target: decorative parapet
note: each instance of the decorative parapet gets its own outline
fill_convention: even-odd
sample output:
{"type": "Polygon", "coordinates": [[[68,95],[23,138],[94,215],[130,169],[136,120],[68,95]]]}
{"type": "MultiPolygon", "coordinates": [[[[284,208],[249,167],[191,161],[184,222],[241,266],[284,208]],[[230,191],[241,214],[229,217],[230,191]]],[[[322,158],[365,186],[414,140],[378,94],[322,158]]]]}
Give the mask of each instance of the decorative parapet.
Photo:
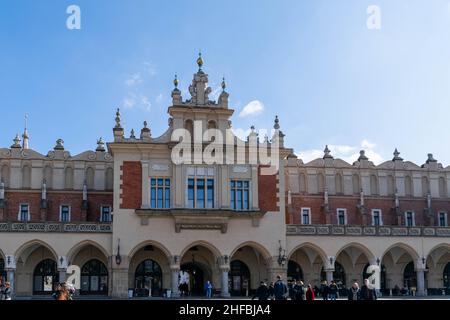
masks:
{"type": "Polygon", "coordinates": [[[0,232],[42,232],[49,233],[47,232],[62,233],[112,233],[112,223],[78,223],[74,222],[70,223],[50,222],[6,222],[4,223],[0,223],[0,232]]]}
{"type": "Polygon", "coordinates": [[[148,225],[149,218],[156,217],[172,217],[174,220],[176,233],[181,232],[181,229],[187,229],[220,230],[222,234],[227,232],[229,219],[251,219],[253,227],[258,227],[261,218],[264,216],[265,212],[261,211],[235,211],[227,209],[136,209],[135,212],[141,219],[141,225],[148,225]]]}
{"type": "Polygon", "coordinates": [[[413,227],[391,226],[343,226],[321,225],[287,225],[287,236],[301,236],[315,235],[322,236],[386,236],[390,237],[394,236],[401,237],[416,237],[420,236],[425,237],[450,237],[450,227],[413,227]]]}

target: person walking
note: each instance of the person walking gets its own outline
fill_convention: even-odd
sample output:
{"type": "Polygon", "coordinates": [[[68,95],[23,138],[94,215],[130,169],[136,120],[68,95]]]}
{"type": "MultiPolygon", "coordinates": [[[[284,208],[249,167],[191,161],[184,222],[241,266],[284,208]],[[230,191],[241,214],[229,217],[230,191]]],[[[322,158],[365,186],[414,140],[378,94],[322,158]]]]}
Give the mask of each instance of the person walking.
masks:
{"type": "Polygon", "coordinates": [[[302,281],[298,281],[295,285],[294,287],[295,295],[295,300],[301,301],[305,300],[305,289],[304,284],[302,281]]]}
{"type": "Polygon", "coordinates": [[[274,298],[274,283],[272,282],[270,282],[268,289],[268,296],[269,300],[273,300],[274,298]]]}
{"type": "Polygon", "coordinates": [[[212,296],[212,291],[213,287],[210,281],[208,280],[205,284],[206,298],[210,299],[212,296]]]}
{"type": "Polygon", "coordinates": [[[324,300],[328,300],[329,288],[327,282],[328,281],[324,281],[321,285],[320,292],[322,296],[323,301],[324,300]]]}
{"type": "Polygon", "coordinates": [[[355,282],[349,290],[348,288],[348,300],[360,300],[360,290],[359,286],[357,282],[355,282]]]}
{"type": "Polygon", "coordinates": [[[277,280],[274,285],[274,290],[275,300],[285,300],[287,299],[287,295],[286,297],[288,290],[286,284],[282,281],[281,276],[282,275],[278,275],[277,278],[277,280]]]}
{"type": "Polygon", "coordinates": [[[306,292],[306,300],[309,301],[313,301],[315,300],[315,296],[314,291],[312,288],[311,284],[308,284],[308,288],[306,292]]]}
{"type": "Polygon", "coordinates": [[[257,296],[258,300],[267,300],[269,296],[269,289],[264,281],[262,281],[261,280],[260,285],[257,289],[255,294],[253,295],[252,300],[254,300],[257,296]]]}
{"type": "Polygon", "coordinates": [[[360,300],[376,300],[377,298],[376,292],[375,290],[370,284],[368,279],[364,279],[364,284],[361,288],[360,293],[360,300]]]}

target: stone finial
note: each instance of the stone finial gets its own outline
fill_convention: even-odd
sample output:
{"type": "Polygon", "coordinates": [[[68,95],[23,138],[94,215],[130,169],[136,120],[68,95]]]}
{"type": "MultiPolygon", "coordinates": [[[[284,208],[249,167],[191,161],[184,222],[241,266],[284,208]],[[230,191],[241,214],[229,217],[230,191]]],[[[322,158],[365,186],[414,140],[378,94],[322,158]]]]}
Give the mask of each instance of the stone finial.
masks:
{"type": "Polygon", "coordinates": [[[54,148],[54,150],[64,150],[64,142],[60,137],[58,140],[57,138],[56,144],[54,148]]]}
{"type": "Polygon", "coordinates": [[[403,157],[402,159],[399,155],[400,155],[400,153],[397,149],[396,147],[393,153],[394,157],[392,160],[393,161],[403,161],[403,157]]]}
{"type": "Polygon", "coordinates": [[[226,88],[226,84],[224,76],[221,83],[222,92],[223,91],[224,92],[226,88]]]}
{"type": "Polygon", "coordinates": [[[250,128],[253,133],[255,131],[255,127],[253,124],[250,128]]]}
{"type": "Polygon", "coordinates": [[[102,137],[100,137],[97,141],[97,146],[96,151],[103,152],[105,151],[103,139],[102,141],[102,137]]]}
{"type": "Polygon", "coordinates": [[[433,154],[429,153],[428,156],[428,158],[426,162],[427,164],[429,163],[433,163],[437,162],[437,160],[433,158],[433,154]]]}
{"type": "Polygon", "coordinates": [[[115,128],[122,128],[121,123],[121,117],[120,110],[121,109],[117,108],[115,121],[116,123],[115,128]]]}
{"type": "Polygon", "coordinates": [[[145,140],[150,138],[150,129],[147,127],[148,125],[147,121],[144,121],[143,123],[144,127],[141,130],[140,138],[145,140]]]}
{"type": "Polygon", "coordinates": [[[177,89],[179,82],[177,78],[177,74],[176,73],[173,81],[173,82],[175,89],[177,89]]]}
{"type": "Polygon", "coordinates": [[[135,135],[134,129],[131,129],[130,135],[130,139],[135,139],[136,138],[135,135]]]}
{"type": "Polygon", "coordinates": [[[203,70],[201,69],[203,65],[204,62],[203,61],[201,54],[201,52],[199,52],[199,57],[198,55],[197,61],[196,61],[199,68],[199,72],[203,70]]]}
{"type": "Polygon", "coordinates": [[[25,125],[24,132],[22,136],[23,140],[23,143],[22,148],[25,149],[29,149],[29,137],[27,129],[27,124],[28,116],[29,115],[25,114],[25,125]]]}
{"type": "Polygon", "coordinates": [[[364,150],[360,150],[360,155],[358,159],[358,161],[367,160],[368,160],[367,156],[365,156],[365,152],[364,150]]]}
{"type": "Polygon", "coordinates": [[[327,144],[324,150],[324,154],[323,159],[333,159],[333,157],[330,153],[332,152],[328,149],[328,145],[327,144]]]}
{"type": "Polygon", "coordinates": [[[276,114],[274,122],[274,126],[273,126],[275,130],[279,130],[280,128],[278,116],[276,114]]]}
{"type": "Polygon", "coordinates": [[[10,148],[21,148],[21,143],[20,145],[21,140],[19,135],[18,132],[13,140],[14,144],[10,146],[12,147],[10,148]]]}

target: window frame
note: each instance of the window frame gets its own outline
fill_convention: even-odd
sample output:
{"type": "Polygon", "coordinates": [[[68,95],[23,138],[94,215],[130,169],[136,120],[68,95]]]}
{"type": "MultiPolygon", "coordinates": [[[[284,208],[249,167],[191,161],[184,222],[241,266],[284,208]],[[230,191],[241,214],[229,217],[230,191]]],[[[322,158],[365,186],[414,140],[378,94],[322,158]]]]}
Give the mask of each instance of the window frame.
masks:
{"type": "Polygon", "coordinates": [[[28,203],[21,203],[19,204],[18,221],[23,222],[27,222],[31,220],[30,204],[28,203]],[[27,217],[26,221],[22,220],[21,217],[22,210],[22,206],[27,206],[27,217]]]}
{"type": "Polygon", "coordinates": [[[438,214],[438,226],[441,227],[448,227],[448,216],[447,212],[443,211],[439,211],[438,214]],[[441,225],[441,215],[445,216],[444,217],[444,221],[445,225],[441,225]]]}
{"type": "Polygon", "coordinates": [[[71,220],[71,206],[67,204],[61,204],[59,207],[59,221],[62,222],[70,222],[71,220]],[[68,207],[68,219],[67,221],[63,221],[62,218],[62,208],[64,207],[68,207]]]}
{"type": "Polygon", "coordinates": [[[347,214],[347,209],[345,208],[338,208],[336,209],[337,225],[345,226],[348,225],[347,214]],[[340,221],[339,217],[340,219],[339,212],[342,211],[343,211],[344,215],[344,224],[340,224],[340,221]]]}
{"type": "Polygon", "coordinates": [[[112,207],[109,205],[100,205],[100,222],[112,222],[112,207]],[[103,218],[103,208],[107,208],[105,207],[109,208],[109,219],[108,221],[104,221],[103,218]]]}
{"type": "Polygon", "coordinates": [[[406,227],[414,227],[416,226],[415,217],[415,212],[410,210],[404,212],[405,224],[406,227]],[[411,217],[412,225],[408,225],[408,214],[411,213],[411,217]]]}
{"type": "Polygon", "coordinates": [[[249,179],[231,179],[229,180],[230,202],[230,209],[234,211],[250,211],[252,206],[251,201],[251,180],[249,179]],[[242,192],[241,205],[242,208],[238,208],[238,200],[237,195],[240,190],[242,192]],[[248,198],[247,201],[247,205],[248,207],[246,209],[245,202],[245,191],[247,191],[248,198]],[[237,185],[238,181],[242,183],[242,187],[238,187],[237,185]],[[234,200],[232,200],[232,196],[234,193],[234,200]],[[245,187],[245,183],[247,183],[247,187],[245,187]],[[234,182],[234,186],[233,188],[233,184],[234,182]],[[233,204],[234,201],[234,206],[233,204]]]}
{"type": "Polygon", "coordinates": [[[300,221],[302,225],[310,225],[312,224],[311,217],[311,208],[309,207],[301,207],[300,216],[300,221]],[[308,223],[304,223],[304,211],[307,211],[308,213],[308,223]]]}
{"type": "Polygon", "coordinates": [[[216,199],[215,195],[216,189],[216,179],[212,176],[205,176],[207,175],[198,176],[188,175],[186,181],[186,207],[190,209],[202,209],[204,210],[215,209],[216,203],[216,199]],[[190,186],[189,184],[190,180],[193,180],[193,202],[192,206],[190,205],[189,192],[190,186]],[[196,190],[203,190],[203,206],[201,207],[198,206],[199,194],[196,190]],[[198,189],[198,181],[203,179],[203,184],[202,189],[198,189]],[[212,199],[210,200],[208,196],[208,190],[212,189],[212,199]],[[212,202],[212,206],[208,206],[210,201],[212,202]],[[212,188],[209,182],[209,181],[212,181],[212,188]]]}
{"type": "Polygon", "coordinates": [[[149,208],[154,209],[170,209],[172,206],[172,182],[170,177],[154,176],[156,177],[150,177],[148,181],[149,183],[149,208]],[[158,190],[162,190],[162,207],[158,207],[158,190]],[[155,190],[155,198],[153,201],[152,197],[152,189],[154,188],[155,190]],[[159,178],[163,180],[163,184],[159,187],[158,182],[159,178]],[[152,180],[155,180],[155,186],[153,188],[152,182],[152,180]],[[168,206],[166,205],[167,201],[167,190],[168,192],[168,206]],[[170,184],[166,185],[166,184],[166,180],[168,180],[170,184]],[[155,206],[154,207],[152,203],[154,201],[155,202],[155,206]]]}
{"type": "Polygon", "coordinates": [[[383,226],[382,211],[383,210],[379,209],[376,208],[371,210],[372,222],[372,226],[383,226]],[[379,224],[377,225],[375,223],[375,212],[378,212],[379,214],[379,224]]]}

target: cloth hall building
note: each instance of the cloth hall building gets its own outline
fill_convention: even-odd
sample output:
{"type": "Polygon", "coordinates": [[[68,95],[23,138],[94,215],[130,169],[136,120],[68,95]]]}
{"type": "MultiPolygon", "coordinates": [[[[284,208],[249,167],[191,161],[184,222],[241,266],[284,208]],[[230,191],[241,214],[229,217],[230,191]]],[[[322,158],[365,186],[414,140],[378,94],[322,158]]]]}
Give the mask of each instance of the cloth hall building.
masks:
{"type": "MultiPolygon", "coordinates": [[[[228,105],[228,96],[224,80],[218,101],[209,100],[208,76],[203,70],[201,56],[197,62],[199,67],[189,87],[190,99],[183,99],[175,78],[167,132],[154,138],[146,121],[139,132],[125,136],[121,113],[117,110],[113,132],[114,140],[105,144],[100,138],[95,150],[73,155],[65,149],[63,140],[58,139],[54,148],[45,155],[29,148],[29,137],[26,128],[21,140],[17,135],[10,148],[0,148],[0,276],[10,282],[16,297],[29,297],[50,294],[55,283],[67,280],[69,265],[80,267],[80,294],[126,298],[131,288],[135,296],[162,296],[170,290],[173,297],[179,294],[180,270],[188,273],[188,288],[192,295],[202,295],[205,281],[210,280],[218,294],[224,297],[250,294],[262,280],[273,281],[279,273],[286,279],[300,279],[313,285],[334,279],[341,288],[350,287],[354,281],[362,282],[370,265],[378,265],[381,292],[388,295],[405,286],[418,294],[450,294],[450,232],[448,217],[450,210],[450,166],[444,167],[430,154],[424,164],[418,165],[401,158],[396,149],[392,159],[375,166],[361,150],[359,159],[352,164],[333,158],[331,151],[325,148],[323,157],[306,163],[296,157],[293,150],[285,147],[278,117],[274,122],[273,136],[260,141],[253,127],[246,142],[232,136],[232,149],[220,143],[212,153],[235,161],[240,151],[245,161],[191,162],[176,163],[171,155],[178,146],[190,145],[179,153],[185,157],[191,151],[205,151],[209,146],[203,142],[190,144],[197,130],[213,129],[228,137],[233,111],[228,105]],[[277,161],[275,170],[260,159],[260,152],[266,145],[277,161]],[[188,133],[172,139],[179,128],[188,133]],[[251,141],[256,141],[257,152],[251,148],[251,141]]],[[[215,136],[207,136],[208,141],[215,141],[215,136]]]]}

